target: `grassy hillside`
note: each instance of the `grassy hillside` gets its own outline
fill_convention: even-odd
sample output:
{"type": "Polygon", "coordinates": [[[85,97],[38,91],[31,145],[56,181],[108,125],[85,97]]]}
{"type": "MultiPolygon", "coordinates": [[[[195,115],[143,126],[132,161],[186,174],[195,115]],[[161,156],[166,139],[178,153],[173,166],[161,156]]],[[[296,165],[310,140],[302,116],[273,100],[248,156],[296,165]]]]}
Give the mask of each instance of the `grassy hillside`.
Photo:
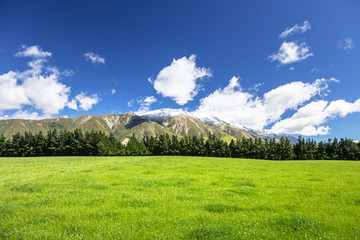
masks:
{"type": "Polygon", "coordinates": [[[358,239],[360,235],[360,162],[334,161],[273,161],[185,157],[51,157],[47,158],[0,158],[0,239],[262,239],[358,239]]]}

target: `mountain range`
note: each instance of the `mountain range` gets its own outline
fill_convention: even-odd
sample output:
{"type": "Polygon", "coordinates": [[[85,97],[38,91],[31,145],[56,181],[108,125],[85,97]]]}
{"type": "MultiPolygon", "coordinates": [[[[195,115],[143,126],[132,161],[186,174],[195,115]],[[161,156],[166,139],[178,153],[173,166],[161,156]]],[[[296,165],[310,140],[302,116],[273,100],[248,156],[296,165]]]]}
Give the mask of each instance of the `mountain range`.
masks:
{"type": "Polygon", "coordinates": [[[235,126],[216,118],[211,118],[201,119],[188,112],[177,109],[161,109],[158,110],[135,114],[131,112],[122,114],[112,114],[95,116],[89,115],[84,115],[73,118],[58,118],[38,120],[8,119],[10,120],[0,120],[0,133],[8,138],[17,132],[22,133],[29,132],[36,133],[41,131],[45,133],[49,130],[57,129],[58,130],[65,130],[81,129],[84,131],[101,131],[107,133],[113,133],[115,137],[126,143],[130,136],[134,136],[139,139],[145,136],[155,136],[158,134],[166,134],[180,136],[202,136],[207,137],[210,133],[225,141],[229,142],[233,139],[249,138],[256,139],[254,138],[270,139],[274,138],[278,140],[282,137],[288,138],[291,143],[296,143],[297,139],[292,136],[283,134],[276,134],[263,130],[258,131],[253,129],[241,128],[235,126]]]}

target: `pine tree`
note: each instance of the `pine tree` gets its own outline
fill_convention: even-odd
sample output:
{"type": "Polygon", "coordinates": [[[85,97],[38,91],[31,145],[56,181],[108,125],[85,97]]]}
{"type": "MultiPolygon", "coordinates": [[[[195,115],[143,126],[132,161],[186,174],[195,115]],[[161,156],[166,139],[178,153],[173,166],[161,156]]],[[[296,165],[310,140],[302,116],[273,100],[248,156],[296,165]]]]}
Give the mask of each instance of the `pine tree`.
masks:
{"type": "Polygon", "coordinates": [[[0,136],[0,155],[1,157],[5,157],[7,152],[6,149],[6,139],[4,135],[2,133],[0,136]]]}

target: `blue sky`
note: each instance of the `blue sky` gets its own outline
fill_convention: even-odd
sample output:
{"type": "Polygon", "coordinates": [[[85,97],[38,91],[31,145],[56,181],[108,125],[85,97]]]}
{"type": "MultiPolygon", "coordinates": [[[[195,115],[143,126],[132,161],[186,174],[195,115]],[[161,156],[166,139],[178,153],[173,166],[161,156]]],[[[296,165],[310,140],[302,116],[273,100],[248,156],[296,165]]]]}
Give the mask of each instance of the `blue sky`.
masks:
{"type": "Polygon", "coordinates": [[[85,114],[99,115],[112,113],[141,112],[163,108],[183,108],[201,117],[215,116],[237,125],[288,133],[308,135],[322,140],[332,136],[360,139],[360,101],[356,102],[359,98],[360,76],[360,1],[166,1],[159,1],[0,1],[0,119],[15,118],[73,117],[85,114]]]}

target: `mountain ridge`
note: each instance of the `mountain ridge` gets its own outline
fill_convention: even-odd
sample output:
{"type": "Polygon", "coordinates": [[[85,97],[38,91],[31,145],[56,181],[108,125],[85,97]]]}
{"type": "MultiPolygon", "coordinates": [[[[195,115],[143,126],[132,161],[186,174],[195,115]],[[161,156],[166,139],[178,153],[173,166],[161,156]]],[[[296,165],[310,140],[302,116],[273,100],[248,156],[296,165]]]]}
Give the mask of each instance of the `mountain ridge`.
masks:
{"type": "Polygon", "coordinates": [[[210,133],[225,141],[229,142],[233,140],[244,138],[252,138],[250,139],[260,138],[265,139],[274,138],[278,140],[282,137],[288,137],[291,142],[295,144],[296,138],[288,135],[270,134],[264,134],[251,129],[241,129],[218,119],[212,122],[210,120],[206,122],[198,118],[192,114],[183,110],[173,109],[161,109],[159,110],[151,111],[144,113],[137,113],[130,112],[122,114],[90,115],[83,115],[72,118],[54,118],[38,120],[10,119],[4,120],[0,120],[0,133],[8,138],[17,133],[21,133],[30,132],[34,133],[41,132],[45,133],[50,130],[69,130],[80,129],[84,131],[101,131],[107,133],[113,133],[115,137],[123,141],[133,135],[139,139],[145,136],[155,136],[161,134],[175,135],[179,137],[190,136],[207,137],[210,133]]]}

